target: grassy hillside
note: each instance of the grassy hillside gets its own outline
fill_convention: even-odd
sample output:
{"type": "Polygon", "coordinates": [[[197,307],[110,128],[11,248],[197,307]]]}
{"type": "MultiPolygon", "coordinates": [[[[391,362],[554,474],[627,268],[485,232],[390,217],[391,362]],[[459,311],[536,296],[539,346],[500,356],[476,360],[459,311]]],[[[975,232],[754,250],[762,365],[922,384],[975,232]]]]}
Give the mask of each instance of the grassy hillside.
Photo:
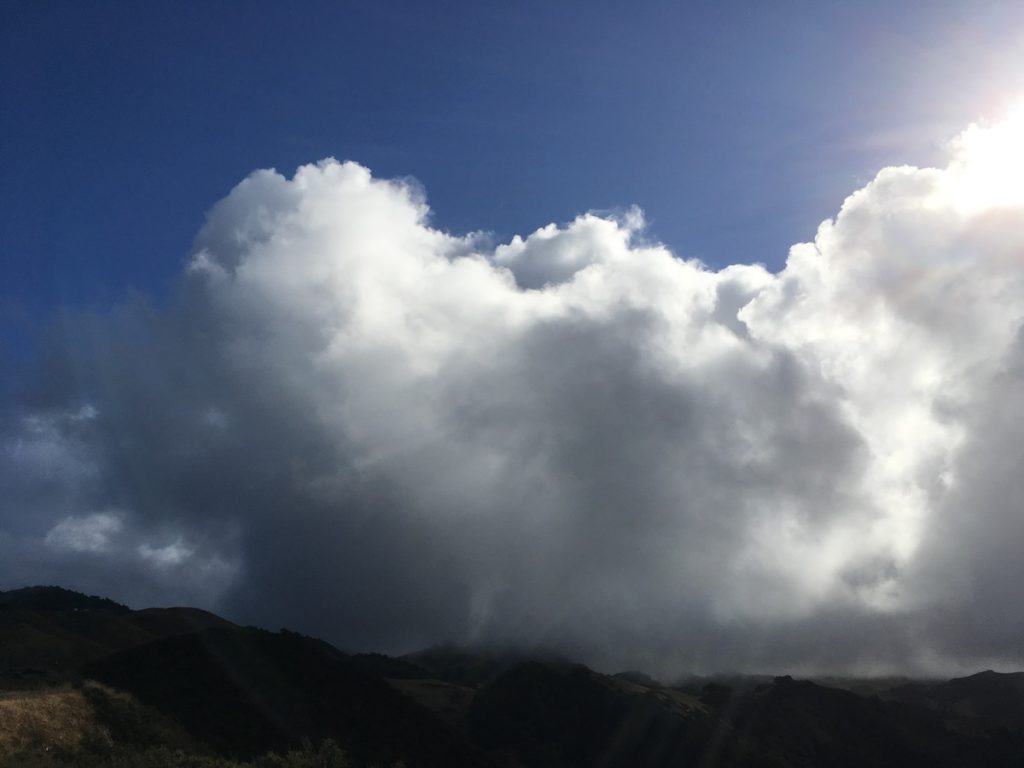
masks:
{"type": "Polygon", "coordinates": [[[78,688],[0,693],[0,766],[7,768],[203,768],[368,768],[365,762],[356,759],[330,740],[277,753],[262,754],[253,760],[235,760],[218,755],[193,739],[172,721],[154,709],[144,706],[133,697],[95,683],[88,683],[78,688]]]}
{"type": "Polygon", "coordinates": [[[0,755],[12,755],[29,752],[72,751],[79,748],[88,735],[99,733],[99,727],[91,707],[80,690],[64,689],[39,692],[0,693],[0,755]]]}
{"type": "Polygon", "coordinates": [[[132,749],[164,747],[202,753],[205,749],[176,724],[157,710],[143,705],[132,696],[93,682],[73,687],[67,686],[41,691],[9,691],[0,693],[0,765],[18,756],[40,755],[71,761],[85,754],[95,755],[108,753],[116,746],[132,749]]]}

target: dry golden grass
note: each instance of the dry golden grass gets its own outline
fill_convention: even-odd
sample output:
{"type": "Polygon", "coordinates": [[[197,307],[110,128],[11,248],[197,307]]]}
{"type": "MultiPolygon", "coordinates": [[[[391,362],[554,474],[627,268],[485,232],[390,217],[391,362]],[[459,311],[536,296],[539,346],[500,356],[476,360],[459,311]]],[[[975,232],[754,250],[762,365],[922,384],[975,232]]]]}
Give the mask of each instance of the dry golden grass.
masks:
{"type": "Polygon", "coordinates": [[[92,710],[80,690],[66,689],[62,690],[0,693],[0,754],[14,754],[27,751],[44,752],[56,749],[71,750],[78,747],[84,735],[97,727],[92,710]]]}

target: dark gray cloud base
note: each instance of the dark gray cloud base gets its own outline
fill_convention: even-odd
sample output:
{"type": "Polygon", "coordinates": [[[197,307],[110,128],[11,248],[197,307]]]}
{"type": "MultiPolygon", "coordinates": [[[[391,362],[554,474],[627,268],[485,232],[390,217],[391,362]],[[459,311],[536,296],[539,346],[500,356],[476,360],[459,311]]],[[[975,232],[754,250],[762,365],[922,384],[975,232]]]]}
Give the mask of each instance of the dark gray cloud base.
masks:
{"type": "Polygon", "coordinates": [[[645,241],[639,212],[612,219],[589,215],[498,246],[433,230],[421,192],[403,182],[376,180],[361,165],[328,161],[300,168],[291,180],[269,171],[255,172],[212,209],[173,297],[163,309],[131,302],[109,313],[58,318],[44,353],[5,414],[0,435],[0,582],[60,582],[141,604],[193,602],[248,621],[316,632],[346,647],[400,651],[443,640],[542,644],[580,654],[594,663],[654,669],[932,670],[1023,663],[1022,534],[1024,207],[1022,168],[992,159],[1004,127],[965,132],[945,169],[887,168],[820,228],[814,242],[795,246],[781,274],[744,264],[714,271],[645,241]]]}

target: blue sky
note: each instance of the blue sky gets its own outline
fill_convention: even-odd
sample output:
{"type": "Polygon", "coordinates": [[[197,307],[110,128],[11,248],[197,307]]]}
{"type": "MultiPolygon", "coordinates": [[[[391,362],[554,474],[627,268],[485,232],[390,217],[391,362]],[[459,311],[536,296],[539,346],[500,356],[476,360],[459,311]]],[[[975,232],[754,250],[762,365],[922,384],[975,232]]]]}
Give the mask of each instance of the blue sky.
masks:
{"type": "Polygon", "coordinates": [[[615,669],[929,673],[1023,665],[1024,610],[1020,471],[1024,408],[1024,106],[1024,10],[1018,2],[840,2],[108,3],[31,1],[0,4],[0,589],[55,582],[141,606],[199,604],[246,624],[294,627],[353,649],[401,652],[448,640],[544,643],[615,669]],[[636,204],[650,224],[638,238],[635,218],[608,216],[636,204]],[[425,190],[434,212],[426,227],[412,178],[425,190]]]}
{"type": "Polygon", "coordinates": [[[5,2],[0,30],[0,163],[3,169],[0,227],[5,324],[34,321],[56,306],[108,306],[135,289],[159,300],[186,257],[207,208],[253,169],[272,166],[289,175],[299,164],[329,156],[360,161],[380,177],[413,176],[425,186],[438,226],[456,232],[488,230],[501,240],[583,212],[638,205],[647,213],[651,233],[681,255],[698,257],[713,265],[758,260],[778,269],[790,243],[811,238],[817,223],[884,164],[932,162],[941,141],[994,105],[1014,72],[1023,14],[1010,2],[686,2],[557,2],[407,3],[93,3],[5,2]]]}

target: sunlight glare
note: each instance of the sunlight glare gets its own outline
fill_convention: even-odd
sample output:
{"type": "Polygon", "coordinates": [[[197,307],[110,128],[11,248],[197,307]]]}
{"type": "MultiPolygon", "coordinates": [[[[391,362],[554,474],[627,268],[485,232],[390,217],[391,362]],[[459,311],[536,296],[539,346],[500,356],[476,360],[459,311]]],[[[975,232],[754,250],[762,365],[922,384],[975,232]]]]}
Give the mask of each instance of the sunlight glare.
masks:
{"type": "Polygon", "coordinates": [[[946,191],[960,209],[970,213],[995,207],[1010,207],[1024,205],[1024,102],[1020,102],[1002,121],[987,125],[973,124],[952,142],[954,158],[949,170],[949,184],[946,191]]]}

